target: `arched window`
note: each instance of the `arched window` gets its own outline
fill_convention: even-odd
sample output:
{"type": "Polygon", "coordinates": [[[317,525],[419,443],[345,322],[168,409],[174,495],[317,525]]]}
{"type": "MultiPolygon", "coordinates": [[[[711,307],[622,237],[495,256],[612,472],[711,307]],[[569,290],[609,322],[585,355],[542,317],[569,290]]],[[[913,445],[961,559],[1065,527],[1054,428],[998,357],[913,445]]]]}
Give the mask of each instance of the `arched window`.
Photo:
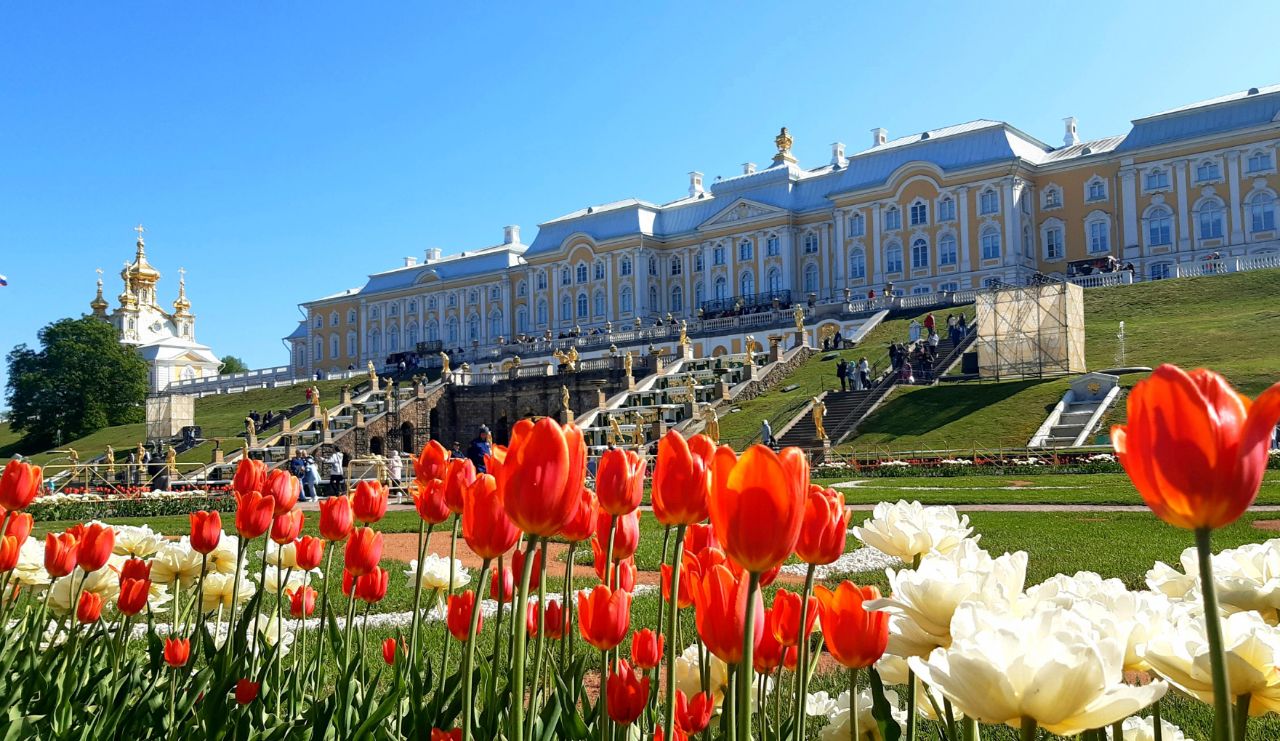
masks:
{"type": "Polygon", "coordinates": [[[893,230],[900,229],[902,223],[900,210],[895,206],[889,206],[884,213],[884,228],[887,230],[893,230]]]}
{"type": "Polygon", "coordinates": [[[677,276],[682,274],[682,259],[678,256],[674,256],[670,258],[669,265],[669,273],[673,276],[677,276]]]}
{"type": "Polygon", "coordinates": [[[387,341],[387,353],[389,354],[399,352],[399,337],[400,333],[397,327],[390,327],[387,331],[386,339],[387,341]]]}
{"type": "Polygon", "coordinates": [[[658,296],[658,291],[656,285],[650,285],[648,294],[649,296],[649,311],[654,312],[659,311],[658,296]]]}
{"type": "Polygon", "coordinates": [[[528,320],[528,312],[526,308],[521,307],[517,309],[517,331],[521,333],[526,333],[530,331],[530,328],[528,320]]]}
{"type": "Polygon", "coordinates": [[[622,276],[628,276],[632,274],[632,263],[630,258],[623,256],[619,263],[619,274],[622,276]]]}
{"type": "Polygon", "coordinates": [[[1275,198],[1270,192],[1262,191],[1254,194],[1249,200],[1249,208],[1251,227],[1251,232],[1258,232],[1273,231],[1275,227],[1275,198]]]}
{"type": "Polygon", "coordinates": [[[957,262],[957,243],[954,234],[947,233],[942,236],[939,241],[939,265],[944,266],[954,266],[957,262]]]}
{"type": "Polygon", "coordinates": [[[324,359],[324,343],[322,338],[316,338],[314,346],[314,359],[318,362],[324,359]]]}
{"type": "Polygon", "coordinates": [[[854,237],[864,236],[865,232],[865,217],[860,213],[855,213],[850,216],[848,221],[849,231],[849,236],[854,237]]]}
{"type": "Polygon", "coordinates": [[[913,227],[928,224],[928,205],[919,199],[911,204],[909,213],[910,215],[910,223],[913,227]]]}
{"type": "Polygon", "coordinates": [[[625,314],[631,313],[633,309],[633,298],[631,289],[629,287],[625,287],[620,291],[619,300],[620,311],[625,314]]]}
{"type": "Polygon", "coordinates": [[[357,314],[355,309],[349,309],[347,315],[347,323],[351,324],[356,322],[357,318],[357,314]]]}
{"type": "Polygon", "coordinates": [[[704,291],[705,293],[704,285],[701,281],[695,284],[695,303],[698,308],[705,300],[704,291]]]}
{"type": "Polygon", "coordinates": [[[459,322],[457,317],[451,317],[447,320],[446,327],[446,340],[449,344],[454,345],[458,343],[460,338],[459,331],[459,322]]]}
{"type": "Polygon", "coordinates": [[[418,342],[419,334],[418,325],[415,323],[409,325],[408,329],[407,348],[415,348],[418,342]]]}
{"type": "Polygon", "coordinates": [[[606,313],[606,304],[604,292],[597,290],[593,296],[594,310],[594,314],[597,316],[604,316],[606,313]]]}
{"type": "Polygon", "coordinates": [[[547,274],[543,271],[536,272],[536,284],[538,290],[546,290],[548,281],[547,274]]]}
{"type": "Polygon", "coordinates": [[[1247,158],[1246,171],[1249,174],[1253,174],[1273,170],[1272,157],[1271,152],[1259,150],[1251,153],[1247,158]]]}
{"type": "Polygon", "coordinates": [[[572,300],[568,294],[562,296],[560,316],[560,321],[563,323],[571,320],[573,311],[572,300]]]}
{"type": "Polygon", "coordinates": [[[739,245],[739,261],[745,261],[753,259],[753,242],[749,239],[743,239],[739,245]]]}
{"type": "Polygon", "coordinates": [[[911,263],[913,269],[927,269],[929,266],[928,243],[923,239],[917,239],[913,241],[911,249],[911,263]]]}
{"type": "Polygon", "coordinates": [[[467,330],[468,334],[468,341],[475,342],[480,339],[480,317],[474,313],[468,318],[468,326],[467,330]]]}
{"type": "Polygon", "coordinates": [[[742,296],[749,296],[755,294],[754,276],[749,272],[745,272],[740,276],[739,295],[742,296]]]}
{"type": "Polygon", "coordinates": [[[1154,168],[1146,173],[1145,184],[1145,190],[1151,191],[1168,188],[1170,183],[1168,171],[1160,168],[1154,168]]]}
{"type": "Polygon", "coordinates": [[[889,243],[885,250],[885,273],[899,273],[903,272],[903,253],[901,243],[894,241],[889,243]]]}
{"type": "Polygon", "coordinates": [[[353,331],[347,333],[347,355],[354,358],[357,354],[357,334],[353,331]]]}
{"type": "Polygon", "coordinates": [[[768,284],[768,293],[775,294],[782,290],[782,282],[781,271],[776,268],[773,268],[769,270],[767,278],[768,284]]]}
{"type": "Polygon", "coordinates": [[[999,209],[999,194],[993,189],[989,188],[981,192],[979,199],[979,213],[985,215],[998,213],[999,209]]]}
{"type": "Polygon", "coordinates": [[[1148,243],[1153,246],[1166,245],[1172,244],[1172,212],[1167,207],[1157,206],[1150,210],[1147,217],[1148,235],[1148,243]]]}
{"type": "Polygon", "coordinates": [[[1105,200],[1106,196],[1106,183],[1100,178],[1096,177],[1089,181],[1086,187],[1086,201],[1096,201],[1105,200]]]}
{"type": "Polygon", "coordinates": [[[587,295],[585,292],[579,294],[577,298],[577,316],[580,318],[585,318],[589,316],[589,304],[587,295]]]}
{"type": "Polygon", "coordinates": [[[572,276],[571,271],[569,267],[565,266],[561,271],[561,286],[568,285],[572,282],[572,276]]]}
{"type": "Polygon", "coordinates": [[[854,280],[865,279],[866,275],[866,259],[864,250],[861,248],[856,248],[850,252],[849,265],[849,278],[854,280]]]}
{"type": "Polygon", "coordinates": [[[721,276],[716,278],[714,282],[714,300],[721,301],[726,298],[726,293],[727,287],[725,278],[721,276]]]}
{"type": "Polygon", "coordinates": [[[817,234],[813,233],[810,233],[805,235],[803,242],[803,249],[806,254],[817,254],[819,247],[819,240],[817,234]]]}
{"type": "Polygon", "coordinates": [[[306,348],[301,344],[295,345],[295,366],[301,368],[306,366],[306,348]]]}
{"type": "Polygon", "coordinates": [[[527,285],[526,281],[522,280],[517,283],[517,297],[525,297],[527,294],[527,285]]]}
{"type": "Polygon", "coordinates": [[[331,359],[336,359],[340,353],[340,340],[337,334],[330,335],[330,347],[329,351],[331,359]]]}
{"type": "Polygon", "coordinates": [[[549,309],[547,301],[544,299],[540,299],[537,304],[537,308],[536,319],[539,326],[545,326],[548,322],[548,315],[549,309]]]}
{"type": "Polygon", "coordinates": [[[381,352],[381,334],[378,329],[374,329],[369,334],[369,338],[368,343],[370,352],[375,355],[381,352]]]}
{"type": "Polygon", "coordinates": [[[1046,209],[1054,209],[1062,206],[1061,190],[1056,186],[1051,186],[1045,189],[1043,197],[1043,207],[1046,209]]]}
{"type": "Polygon", "coordinates": [[[1204,160],[1197,165],[1196,170],[1196,182],[1206,182],[1219,179],[1220,175],[1220,169],[1218,163],[1213,160],[1204,160]]]}
{"type": "Polygon", "coordinates": [[[494,310],[489,315],[489,335],[491,339],[496,338],[505,334],[503,327],[503,313],[499,310],[494,310]]]}
{"type": "Polygon", "coordinates": [[[439,326],[436,320],[432,319],[427,324],[425,333],[427,342],[434,342],[439,340],[439,326]]]}
{"type": "Polygon", "coordinates": [[[988,226],[981,231],[980,239],[982,260],[1000,259],[1001,255],[1001,241],[998,229],[992,226],[988,226]]]}
{"type": "Polygon", "coordinates": [[[673,312],[683,312],[683,294],[681,286],[677,285],[672,287],[670,295],[670,302],[669,309],[673,312]]]}
{"type": "Polygon", "coordinates": [[[597,260],[593,265],[593,275],[595,280],[605,280],[605,266],[603,261],[597,260]]]}
{"type": "Polygon", "coordinates": [[[955,202],[950,196],[946,196],[939,201],[938,208],[938,220],[941,222],[952,221],[956,219],[955,202]]]}
{"type": "Polygon", "coordinates": [[[588,279],[588,266],[584,263],[579,263],[576,267],[576,279],[577,283],[585,283],[588,279]]]}
{"type": "Polygon", "coordinates": [[[1223,210],[1221,201],[1215,198],[1208,198],[1199,205],[1197,220],[1199,229],[1199,238],[1203,240],[1223,238],[1223,210]]]}
{"type": "Polygon", "coordinates": [[[816,293],[819,289],[819,273],[817,265],[811,262],[806,265],[804,271],[804,289],[806,293],[816,293]]]}

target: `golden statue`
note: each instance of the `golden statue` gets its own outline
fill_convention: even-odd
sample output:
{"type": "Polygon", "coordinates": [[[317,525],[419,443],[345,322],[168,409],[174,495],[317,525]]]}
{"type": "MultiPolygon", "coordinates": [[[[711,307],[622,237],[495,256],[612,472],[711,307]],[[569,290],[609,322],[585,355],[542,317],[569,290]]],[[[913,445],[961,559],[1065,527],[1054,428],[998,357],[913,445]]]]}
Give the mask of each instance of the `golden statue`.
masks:
{"type": "Polygon", "coordinates": [[[697,404],[697,397],[696,393],[697,385],[696,381],[692,375],[686,376],[685,387],[687,395],[687,401],[692,404],[697,404]]]}
{"type": "Polygon", "coordinates": [[[793,139],[790,135],[787,128],[785,126],[781,128],[779,135],[775,139],[775,143],[779,154],[789,154],[793,144],[793,139]]]}
{"type": "Polygon", "coordinates": [[[107,444],[104,459],[108,476],[114,476],[116,472],[115,464],[116,466],[115,453],[113,447],[107,444]]]}
{"type": "Polygon", "coordinates": [[[815,427],[815,435],[818,440],[827,440],[827,434],[825,430],[824,421],[827,409],[824,402],[816,396],[813,399],[813,405],[811,411],[812,420],[815,427]]]}
{"type": "Polygon", "coordinates": [[[626,375],[631,377],[633,370],[633,365],[634,361],[632,352],[628,350],[625,354],[623,360],[623,367],[626,375]]]}
{"type": "Polygon", "coordinates": [[[609,429],[608,438],[610,442],[616,445],[626,445],[626,439],[617,418],[609,415],[608,420],[609,429]]]}
{"type": "Polygon", "coordinates": [[[691,343],[687,333],[687,321],[682,319],[680,323],[679,338],[679,344],[683,347],[687,346],[691,343]]]}
{"type": "Polygon", "coordinates": [[[720,432],[718,416],[713,405],[707,404],[704,409],[704,413],[705,425],[702,433],[718,444],[720,432]]]}
{"type": "Polygon", "coordinates": [[[633,445],[641,449],[646,443],[646,436],[644,428],[645,420],[642,414],[637,410],[633,415],[633,445]]]}
{"type": "Polygon", "coordinates": [[[178,473],[176,451],[172,446],[169,446],[166,455],[166,468],[167,474],[171,480],[177,477],[178,473]]]}
{"type": "Polygon", "coordinates": [[[514,355],[511,360],[511,367],[519,369],[522,365],[522,361],[519,355],[514,355]]]}
{"type": "Polygon", "coordinates": [[[442,374],[442,378],[448,377],[450,374],[450,358],[448,354],[442,351],[439,353],[441,360],[442,374]]]}
{"type": "Polygon", "coordinates": [[[313,407],[320,407],[320,391],[318,385],[313,385],[311,388],[311,403],[313,407]]]}
{"type": "Polygon", "coordinates": [[[746,335],[744,342],[745,361],[748,366],[754,366],[755,360],[754,355],[755,349],[759,346],[753,335],[746,335]]]}
{"type": "Polygon", "coordinates": [[[569,391],[565,385],[562,384],[560,396],[562,409],[567,413],[571,411],[570,402],[570,395],[569,391]]]}
{"type": "Polygon", "coordinates": [[[377,393],[379,389],[379,381],[377,371],[371,359],[367,363],[367,374],[370,385],[370,392],[377,393]]]}
{"type": "Polygon", "coordinates": [[[320,426],[321,432],[326,432],[329,430],[330,416],[328,408],[322,409],[319,417],[320,421],[320,426]]]}
{"type": "Polygon", "coordinates": [[[554,351],[553,355],[561,366],[567,371],[576,371],[576,366],[580,356],[576,348],[571,346],[567,352],[559,350],[554,351]]]}
{"type": "Polygon", "coordinates": [[[805,311],[803,306],[797,303],[793,309],[793,316],[795,324],[795,328],[797,332],[805,332],[805,311]]]}

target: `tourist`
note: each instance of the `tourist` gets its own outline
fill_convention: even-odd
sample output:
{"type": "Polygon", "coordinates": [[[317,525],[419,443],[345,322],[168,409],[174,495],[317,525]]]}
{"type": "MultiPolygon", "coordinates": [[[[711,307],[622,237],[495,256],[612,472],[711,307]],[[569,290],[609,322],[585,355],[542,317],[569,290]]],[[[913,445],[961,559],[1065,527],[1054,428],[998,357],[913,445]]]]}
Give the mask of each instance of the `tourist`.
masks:
{"type": "Polygon", "coordinates": [[[933,361],[933,356],[928,353],[923,353],[920,359],[921,380],[927,383],[932,381],[933,361]]]}
{"type": "Polygon", "coordinates": [[[304,475],[302,478],[302,492],[301,501],[305,502],[317,500],[317,486],[319,482],[320,476],[317,464],[314,458],[308,454],[303,461],[304,475]]]}
{"type": "Polygon", "coordinates": [[[398,451],[392,449],[387,458],[390,489],[397,497],[397,503],[403,503],[403,492],[401,488],[401,480],[403,471],[401,458],[398,451]]]}
{"type": "Polygon", "coordinates": [[[967,317],[962,313],[959,317],[957,324],[958,336],[962,339],[968,334],[967,317]]]}
{"type": "Polygon", "coordinates": [[[908,360],[904,359],[898,371],[898,376],[899,382],[909,384],[914,383],[914,377],[912,371],[912,366],[908,360]]]}
{"type": "Polygon", "coordinates": [[[862,387],[869,390],[871,385],[870,380],[870,366],[867,359],[864,355],[857,364],[857,368],[859,380],[862,387]]]}
{"type": "Polygon", "coordinates": [[[455,459],[464,457],[461,447],[460,442],[455,440],[452,444],[450,453],[450,457],[455,459]]]}
{"type": "Polygon", "coordinates": [[[940,340],[939,336],[933,328],[930,328],[928,336],[927,343],[931,353],[935,355],[937,353],[940,340]]]}
{"type": "Polygon", "coordinates": [[[843,343],[843,338],[841,332],[837,330],[833,338],[834,346],[836,350],[842,349],[843,343]]]}
{"type": "Polygon", "coordinates": [[[470,444],[465,455],[473,464],[478,474],[486,473],[485,457],[491,453],[490,432],[486,425],[481,425],[476,438],[470,444]]]}
{"type": "Polygon", "coordinates": [[[763,419],[761,427],[761,443],[769,447],[773,447],[774,443],[774,439],[770,423],[768,419],[763,419]]]}
{"type": "Polygon", "coordinates": [[[848,363],[842,358],[836,365],[836,374],[839,381],[842,392],[847,390],[848,363]]]}
{"type": "Polygon", "coordinates": [[[341,451],[335,450],[326,461],[329,468],[329,496],[338,496],[346,493],[345,480],[345,476],[344,457],[341,451]]]}
{"type": "Polygon", "coordinates": [[[932,332],[935,327],[935,319],[933,314],[930,311],[926,316],[924,322],[924,327],[927,332],[932,332]]]}
{"type": "Polygon", "coordinates": [[[306,455],[303,451],[299,449],[289,463],[289,472],[301,481],[306,475],[306,455]]]}

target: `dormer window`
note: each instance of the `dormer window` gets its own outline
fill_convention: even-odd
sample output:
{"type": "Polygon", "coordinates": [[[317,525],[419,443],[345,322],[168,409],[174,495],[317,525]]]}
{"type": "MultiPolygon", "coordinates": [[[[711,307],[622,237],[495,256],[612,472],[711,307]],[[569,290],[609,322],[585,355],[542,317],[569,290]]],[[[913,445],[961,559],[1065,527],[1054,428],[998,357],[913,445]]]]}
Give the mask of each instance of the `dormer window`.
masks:
{"type": "Polygon", "coordinates": [[[895,206],[891,206],[884,212],[885,230],[895,230],[901,228],[901,211],[895,206]]]}
{"type": "Polygon", "coordinates": [[[987,189],[980,194],[979,203],[979,208],[980,214],[984,215],[995,214],[999,212],[999,197],[997,192],[993,189],[987,189]]]}
{"type": "Polygon", "coordinates": [[[1197,182],[1206,182],[1216,180],[1220,178],[1220,169],[1218,163],[1212,160],[1205,160],[1196,166],[1196,178],[1197,182]]]}
{"type": "Polygon", "coordinates": [[[928,207],[924,202],[918,201],[911,205],[909,214],[910,220],[910,225],[915,226],[924,225],[928,223],[928,207]]]}
{"type": "Polygon", "coordinates": [[[1161,169],[1153,169],[1146,174],[1145,186],[1147,191],[1151,191],[1168,188],[1170,184],[1169,174],[1167,170],[1161,169]]]}

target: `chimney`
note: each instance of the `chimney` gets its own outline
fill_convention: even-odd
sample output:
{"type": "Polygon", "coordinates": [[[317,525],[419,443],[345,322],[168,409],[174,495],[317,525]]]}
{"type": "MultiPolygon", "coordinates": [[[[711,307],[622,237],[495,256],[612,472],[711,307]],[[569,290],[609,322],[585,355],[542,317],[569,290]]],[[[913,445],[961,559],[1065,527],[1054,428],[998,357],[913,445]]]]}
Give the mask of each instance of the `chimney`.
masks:
{"type": "Polygon", "coordinates": [[[442,258],[442,249],[438,247],[429,247],[431,248],[426,248],[424,258],[424,264],[427,264],[438,261],[442,258]]]}
{"type": "Polygon", "coordinates": [[[883,128],[878,127],[871,130],[873,137],[873,147],[882,145],[887,142],[887,130],[883,128]]]}
{"type": "Polygon", "coordinates": [[[756,173],[756,164],[753,162],[746,162],[742,164],[742,174],[746,175],[756,173]]]}
{"type": "Polygon", "coordinates": [[[842,167],[847,164],[847,160],[845,156],[845,145],[841,142],[834,142],[832,145],[832,153],[831,164],[836,167],[842,167]]]}
{"type": "Polygon", "coordinates": [[[689,174],[690,179],[689,190],[689,196],[694,196],[704,192],[703,183],[703,173],[696,171],[691,171],[689,174]]]}
{"type": "Polygon", "coordinates": [[[418,265],[418,261],[416,257],[407,256],[403,258],[404,260],[404,267],[413,267],[418,265]]]}
{"type": "Polygon", "coordinates": [[[1063,141],[1065,146],[1072,146],[1079,143],[1079,139],[1077,131],[1077,119],[1073,116],[1063,118],[1064,124],[1064,136],[1063,141]]]}
{"type": "Polygon", "coordinates": [[[520,227],[517,225],[509,225],[504,227],[504,245],[513,245],[520,244],[520,227]]]}

